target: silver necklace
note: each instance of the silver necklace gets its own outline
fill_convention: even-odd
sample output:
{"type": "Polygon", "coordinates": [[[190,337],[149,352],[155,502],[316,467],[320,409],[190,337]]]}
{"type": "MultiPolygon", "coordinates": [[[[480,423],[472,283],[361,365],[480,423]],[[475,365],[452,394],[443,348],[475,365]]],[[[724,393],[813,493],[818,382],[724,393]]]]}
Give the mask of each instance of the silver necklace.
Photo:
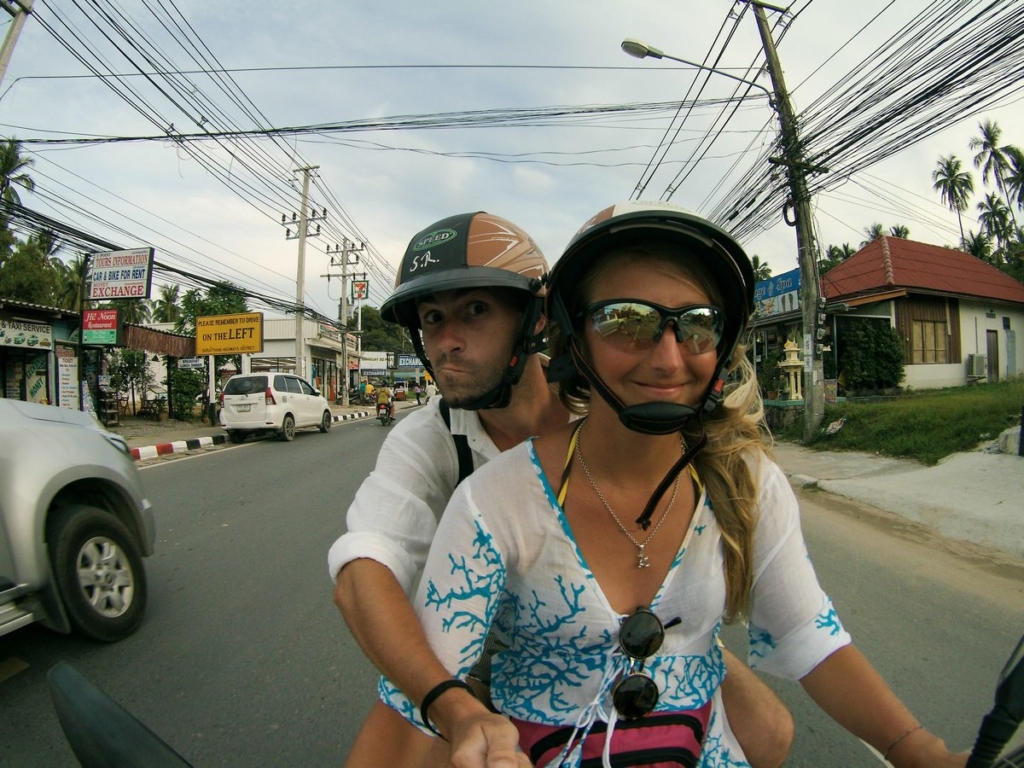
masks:
{"type": "MultiPolygon", "coordinates": [[[[639,542],[623,524],[614,511],[600,490],[595,481],[584,458],[582,450],[582,427],[576,441],[576,455],[593,490],[618,526],[638,550],[638,559],[637,568],[642,569],[650,566],[649,558],[644,549],[661,527],[665,520],[675,501],[679,485],[679,475],[677,474],[673,487],[673,492],[669,502],[658,522],[643,542],[639,542]]],[[[684,444],[680,434],[681,449],[684,444]]]]}

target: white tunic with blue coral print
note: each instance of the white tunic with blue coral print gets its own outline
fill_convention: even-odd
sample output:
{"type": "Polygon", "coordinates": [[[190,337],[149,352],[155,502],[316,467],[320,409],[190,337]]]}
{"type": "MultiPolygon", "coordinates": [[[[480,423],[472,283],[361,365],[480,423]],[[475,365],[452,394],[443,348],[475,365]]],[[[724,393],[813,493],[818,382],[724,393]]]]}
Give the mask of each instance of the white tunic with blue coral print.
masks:
{"type": "MultiPolygon", "coordinates": [[[[577,547],[573,533],[528,441],[491,461],[460,485],[442,517],[415,601],[430,644],[452,675],[462,678],[478,658],[490,627],[509,647],[492,658],[491,698],[500,712],[526,721],[554,725],[584,724],[610,717],[609,691],[617,674],[629,665],[616,643],[622,615],[613,610],[577,547]]],[[[743,766],[748,765],[724,715],[718,690],[726,672],[716,640],[721,625],[726,599],[722,542],[712,506],[705,493],[699,500],[690,527],[651,608],[665,624],[679,617],[680,623],[667,630],[663,647],[644,667],[660,688],[658,711],[693,709],[713,700],[713,710],[701,762],[701,766],[743,766]]],[[[749,623],[751,667],[789,679],[798,679],[850,640],[816,578],[802,535],[796,498],[779,467],[765,458],[759,465],[759,518],[754,539],[754,576],[749,623]]],[[[385,679],[381,683],[382,699],[422,728],[417,708],[385,679]]]]}

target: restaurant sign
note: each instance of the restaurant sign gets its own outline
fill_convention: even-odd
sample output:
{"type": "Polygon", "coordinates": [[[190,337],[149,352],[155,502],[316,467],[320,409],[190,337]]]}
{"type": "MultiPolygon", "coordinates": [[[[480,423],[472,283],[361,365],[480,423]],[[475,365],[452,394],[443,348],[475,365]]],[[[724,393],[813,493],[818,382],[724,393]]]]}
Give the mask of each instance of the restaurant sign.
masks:
{"type": "Polygon", "coordinates": [[[87,345],[116,345],[122,343],[122,326],[120,320],[120,309],[95,309],[93,310],[84,310],[82,314],[82,342],[87,345]]]}

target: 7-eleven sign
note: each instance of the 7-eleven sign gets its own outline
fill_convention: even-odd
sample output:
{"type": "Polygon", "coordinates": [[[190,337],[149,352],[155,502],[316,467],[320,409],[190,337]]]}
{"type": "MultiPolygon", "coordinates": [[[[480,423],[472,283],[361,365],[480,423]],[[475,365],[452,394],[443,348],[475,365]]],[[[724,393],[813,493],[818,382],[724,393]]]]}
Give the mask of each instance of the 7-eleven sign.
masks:
{"type": "Polygon", "coordinates": [[[351,296],[352,300],[364,300],[368,298],[368,280],[353,280],[351,284],[351,296]]]}

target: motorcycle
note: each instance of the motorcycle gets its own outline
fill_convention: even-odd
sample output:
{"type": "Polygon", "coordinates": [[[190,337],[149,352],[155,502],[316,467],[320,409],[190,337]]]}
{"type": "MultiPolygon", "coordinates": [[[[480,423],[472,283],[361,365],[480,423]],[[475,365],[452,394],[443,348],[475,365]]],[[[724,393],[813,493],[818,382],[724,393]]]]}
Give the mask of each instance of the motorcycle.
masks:
{"type": "Polygon", "coordinates": [[[383,403],[379,403],[377,406],[377,414],[376,418],[381,422],[382,426],[386,427],[390,425],[394,420],[389,404],[383,403]]]}
{"type": "MultiPolygon", "coordinates": [[[[48,684],[55,711],[68,743],[83,768],[107,768],[112,765],[130,768],[190,768],[190,764],[156,734],[66,662],[60,662],[47,672],[48,684]]],[[[1024,745],[1019,745],[1000,755],[1024,721],[1024,638],[1023,636],[1000,675],[996,688],[994,708],[983,719],[967,768],[1024,768],[1024,745]]]]}

